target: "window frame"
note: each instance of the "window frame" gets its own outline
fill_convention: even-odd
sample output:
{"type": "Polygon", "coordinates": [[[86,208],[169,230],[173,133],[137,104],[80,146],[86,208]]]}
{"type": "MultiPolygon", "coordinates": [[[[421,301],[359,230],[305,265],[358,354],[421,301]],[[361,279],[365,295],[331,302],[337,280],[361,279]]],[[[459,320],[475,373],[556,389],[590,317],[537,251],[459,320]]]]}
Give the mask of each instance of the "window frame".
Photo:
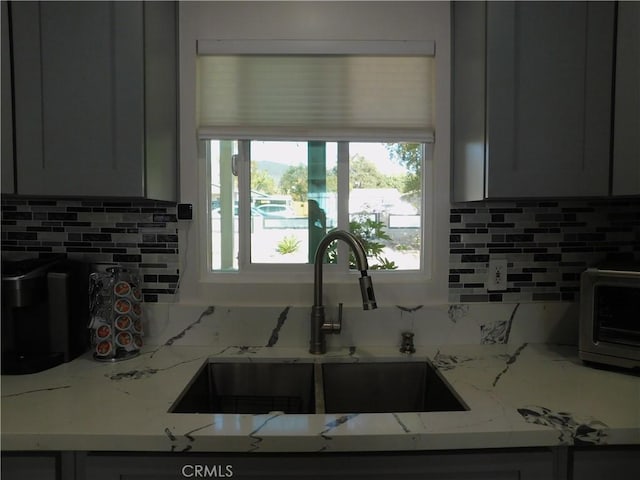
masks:
{"type": "MultiPolygon", "coordinates": [[[[201,273],[201,281],[213,283],[271,283],[276,282],[284,284],[305,282],[313,278],[313,264],[259,263],[251,262],[251,206],[250,170],[251,166],[250,139],[238,140],[238,156],[237,171],[239,200],[238,207],[238,228],[239,232],[238,259],[238,270],[212,270],[212,228],[211,215],[205,215],[203,220],[205,236],[201,241],[206,246],[200,254],[200,263],[207,266],[201,273]]],[[[433,155],[434,143],[423,143],[423,159],[421,180],[422,198],[420,225],[421,237],[420,268],[415,270],[374,270],[375,276],[385,283],[411,283],[429,281],[432,277],[432,257],[424,245],[433,245],[432,223],[434,216],[429,206],[434,206],[433,183],[433,155]]],[[[338,229],[348,229],[349,223],[348,203],[349,199],[349,144],[358,142],[342,140],[337,142],[338,148],[337,162],[338,168],[338,229]]],[[[325,276],[329,281],[343,283],[352,281],[352,277],[358,273],[348,268],[347,262],[343,260],[337,264],[324,264],[325,276]]],[[[221,139],[199,139],[199,164],[204,166],[204,175],[209,185],[211,180],[210,162],[206,157],[206,148],[202,148],[204,141],[221,139]]],[[[203,208],[211,205],[211,188],[203,188],[204,198],[200,201],[203,208]]],[[[339,258],[344,259],[348,258],[347,246],[339,241],[338,246],[339,258]]],[[[384,143],[393,143],[392,139],[384,143]]]]}

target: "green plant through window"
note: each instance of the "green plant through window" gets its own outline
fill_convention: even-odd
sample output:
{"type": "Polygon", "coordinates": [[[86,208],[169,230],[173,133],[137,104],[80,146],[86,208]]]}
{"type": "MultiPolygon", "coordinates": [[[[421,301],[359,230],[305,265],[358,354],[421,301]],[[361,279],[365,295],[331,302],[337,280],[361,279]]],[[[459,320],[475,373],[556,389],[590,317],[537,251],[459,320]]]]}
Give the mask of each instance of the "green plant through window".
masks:
{"type": "MultiPolygon", "coordinates": [[[[384,254],[385,241],[390,241],[391,237],[385,233],[384,225],[380,222],[367,218],[363,218],[358,220],[352,220],[349,225],[349,229],[361,242],[369,259],[374,259],[374,263],[369,263],[369,268],[375,270],[394,270],[398,268],[394,261],[388,259],[384,254]]],[[[336,242],[333,242],[327,250],[327,263],[337,263],[337,253],[336,242]]],[[[349,269],[356,269],[356,263],[354,255],[351,251],[349,254],[349,269]]]]}
{"type": "Polygon", "coordinates": [[[295,236],[286,236],[279,242],[276,250],[279,254],[284,255],[296,253],[299,249],[301,242],[295,236]]]}

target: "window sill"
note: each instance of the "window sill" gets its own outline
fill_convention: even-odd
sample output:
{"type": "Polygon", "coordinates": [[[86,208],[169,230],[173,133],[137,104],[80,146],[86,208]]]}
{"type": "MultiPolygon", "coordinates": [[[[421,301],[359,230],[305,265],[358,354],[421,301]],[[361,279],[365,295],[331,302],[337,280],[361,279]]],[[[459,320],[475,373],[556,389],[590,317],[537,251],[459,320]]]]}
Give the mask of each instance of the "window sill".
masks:
{"type": "MultiPolygon", "coordinates": [[[[209,303],[219,305],[241,305],[245,306],[282,305],[298,306],[311,305],[313,301],[313,272],[296,274],[268,273],[263,272],[255,275],[237,274],[231,273],[212,275],[212,279],[201,280],[196,288],[199,300],[206,298],[209,303]]],[[[405,273],[394,277],[391,272],[368,271],[372,279],[378,306],[446,304],[448,296],[448,285],[446,280],[430,279],[424,274],[409,275],[405,273]]],[[[358,281],[359,273],[339,274],[325,271],[323,278],[324,305],[343,303],[347,306],[360,306],[360,293],[358,281]]],[[[193,300],[184,292],[180,302],[193,300]]]]}
{"type": "MultiPolygon", "coordinates": [[[[275,269],[269,271],[241,272],[227,272],[205,273],[199,281],[203,284],[279,284],[285,285],[292,284],[314,284],[314,279],[313,265],[303,271],[294,272],[275,269]]],[[[429,275],[421,271],[396,273],[392,271],[374,270],[369,269],[368,273],[376,284],[424,284],[430,281],[429,275]]],[[[324,284],[344,284],[356,282],[361,273],[355,270],[346,272],[331,271],[332,269],[325,266],[323,273],[324,284]]]]}

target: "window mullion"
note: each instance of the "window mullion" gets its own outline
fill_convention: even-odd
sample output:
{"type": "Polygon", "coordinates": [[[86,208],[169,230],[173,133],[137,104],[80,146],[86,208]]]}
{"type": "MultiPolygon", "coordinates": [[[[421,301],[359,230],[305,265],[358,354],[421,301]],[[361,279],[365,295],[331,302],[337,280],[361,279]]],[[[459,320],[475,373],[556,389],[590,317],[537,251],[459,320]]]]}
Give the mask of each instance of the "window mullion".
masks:
{"type": "MultiPolygon", "coordinates": [[[[338,176],[337,185],[338,195],[337,204],[338,228],[349,231],[349,142],[341,140],[338,144],[338,176]]],[[[347,245],[343,242],[338,242],[338,263],[340,272],[346,272],[349,268],[349,251],[347,245]]]]}
{"type": "MultiPolygon", "coordinates": [[[[220,212],[220,226],[221,230],[220,245],[220,268],[223,270],[232,270],[234,267],[234,245],[233,222],[234,196],[234,183],[231,164],[233,156],[233,150],[232,143],[227,141],[219,142],[218,149],[220,180],[219,190],[220,212]]],[[[209,142],[208,148],[211,148],[211,143],[209,142]]]]}
{"type": "Polygon", "coordinates": [[[250,169],[251,161],[251,142],[248,140],[238,140],[238,160],[235,167],[237,172],[238,180],[238,243],[238,262],[240,271],[247,269],[251,263],[251,234],[252,228],[251,205],[251,173],[250,169]]]}
{"type": "MultiPolygon", "coordinates": [[[[313,219],[312,212],[326,212],[327,179],[326,166],[326,142],[320,141],[310,141],[308,144],[308,187],[307,200],[309,207],[309,228],[308,232],[309,244],[308,255],[309,263],[314,263],[316,248],[326,233],[326,225],[322,227],[315,225],[317,219],[313,219]],[[312,202],[315,202],[315,207],[312,207],[312,202]]],[[[326,223],[326,219],[325,222],[320,221],[319,224],[326,223]]]]}
{"type": "Polygon", "coordinates": [[[422,176],[421,181],[422,197],[421,220],[421,236],[420,263],[419,267],[421,271],[432,272],[433,259],[432,256],[433,250],[425,248],[424,245],[431,245],[435,243],[434,229],[429,227],[435,224],[434,212],[433,205],[437,204],[434,195],[436,189],[433,183],[434,175],[433,167],[434,149],[434,143],[422,144],[422,163],[421,168],[422,176]]]}

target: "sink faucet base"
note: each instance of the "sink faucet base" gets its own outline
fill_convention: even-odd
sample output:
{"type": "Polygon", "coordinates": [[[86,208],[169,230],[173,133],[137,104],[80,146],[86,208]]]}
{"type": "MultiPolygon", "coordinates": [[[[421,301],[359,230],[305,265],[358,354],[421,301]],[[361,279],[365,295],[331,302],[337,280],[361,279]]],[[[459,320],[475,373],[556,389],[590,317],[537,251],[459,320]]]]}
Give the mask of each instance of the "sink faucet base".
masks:
{"type": "Polygon", "coordinates": [[[326,340],[324,332],[322,330],[322,326],[324,323],[324,306],[320,305],[321,306],[313,305],[311,313],[311,324],[310,347],[309,351],[313,354],[322,354],[326,353],[326,340]]]}

